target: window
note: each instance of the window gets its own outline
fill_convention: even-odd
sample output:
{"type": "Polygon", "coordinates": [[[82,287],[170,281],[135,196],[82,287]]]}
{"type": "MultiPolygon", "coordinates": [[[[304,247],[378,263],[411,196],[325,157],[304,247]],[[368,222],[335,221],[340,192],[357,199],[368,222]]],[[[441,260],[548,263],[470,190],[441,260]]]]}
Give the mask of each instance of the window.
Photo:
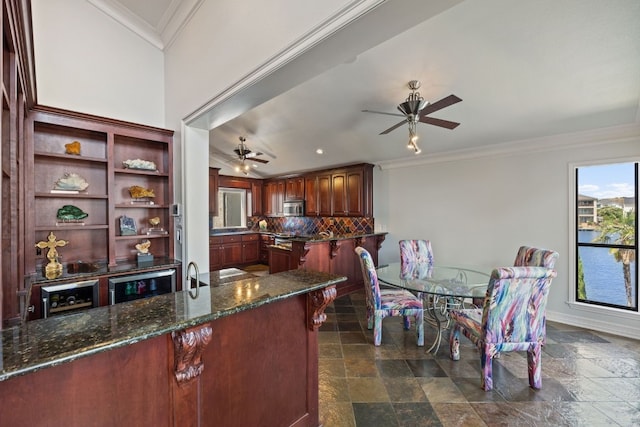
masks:
{"type": "Polygon", "coordinates": [[[248,198],[250,204],[250,198],[247,197],[247,191],[243,189],[231,188],[224,188],[220,187],[218,193],[218,215],[213,218],[213,228],[242,228],[246,227],[247,219],[248,198]]]}
{"type": "Polygon", "coordinates": [[[577,167],[576,172],[576,262],[576,301],[585,303],[634,311],[638,311],[637,231],[638,201],[638,163],[616,163],[610,164],[577,167]]]}

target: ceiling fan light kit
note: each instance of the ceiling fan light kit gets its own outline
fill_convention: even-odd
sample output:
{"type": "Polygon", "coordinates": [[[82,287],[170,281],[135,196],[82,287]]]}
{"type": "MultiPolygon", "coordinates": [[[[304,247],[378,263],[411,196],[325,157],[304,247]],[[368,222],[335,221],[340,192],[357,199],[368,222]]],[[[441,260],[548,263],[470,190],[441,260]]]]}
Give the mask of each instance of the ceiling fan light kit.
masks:
{"type": "Polygon", "coordinates": [[[415,154],[420,154],[421,150],[417,145],[417,141],[418,137],[415,125],[419,122],[446,128],[451,130],[457,127],[460,123],[429,117],[427,115],[446,107],[462,101],[462,99],[452,94],[433,103],[428,103],[417,91],[421,84],[418,80],[412,80],[407,84],[411,92],[405,101],[396,107],[402,114],[389,113],[370,110],[362,110],[363,112],[399,116],[405,116],[404,120],[389,128],[380,133],[380,135],[386,134],[396,129],[406,122],[409,126],[409,139],[408,148],[414,150],[415,154]]]}

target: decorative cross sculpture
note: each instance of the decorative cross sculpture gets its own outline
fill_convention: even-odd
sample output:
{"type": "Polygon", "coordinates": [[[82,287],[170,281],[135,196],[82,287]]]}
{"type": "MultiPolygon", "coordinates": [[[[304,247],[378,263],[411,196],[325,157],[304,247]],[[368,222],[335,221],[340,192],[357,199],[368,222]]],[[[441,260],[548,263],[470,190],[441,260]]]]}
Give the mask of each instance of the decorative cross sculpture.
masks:
{"type": "Polygon", "coordinates": [[[56,236],[51,231],[47,241],[40,241],[35,246],[41,249],[48,248],[47,257],[49,261],[45,269],[45,276],[49,279],[53,279],[62,275],[62,264],[59,263],[58,258],[58,253],[56,247],[61,247],[65,246],[70,242],[63,240],[56,240],[56,236]]]}

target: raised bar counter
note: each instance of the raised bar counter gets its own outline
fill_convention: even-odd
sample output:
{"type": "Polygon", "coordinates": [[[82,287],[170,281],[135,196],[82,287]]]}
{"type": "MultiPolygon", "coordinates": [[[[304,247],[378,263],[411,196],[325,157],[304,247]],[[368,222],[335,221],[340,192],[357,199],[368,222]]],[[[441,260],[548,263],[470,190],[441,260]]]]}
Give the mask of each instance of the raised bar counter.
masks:
{"type": "Polygon", "coordinates": [[[336,297],[335,284],[345,281],[345,277],[312,271],[297,270],[261,277],[252,277],[237,270],[200,275],[200,287],[145,299],[98,308],[71,315],[33,321],[3,331],[0,352],[0,417],[3,425],[37,425],[44,415],[54,424],[62,422],[66,425],[254,425],[265,421],[270,425],[318,426],[317,399],[317,329],[325,319],[324,308],[336,297]],[[71,406],[79,404],[79,409],[61,409],[67,397],[71,406]],[[152,394],[143,399],[135,393],[152,394]],[[40,409],[28,411],[34,405],[40,409]]]}

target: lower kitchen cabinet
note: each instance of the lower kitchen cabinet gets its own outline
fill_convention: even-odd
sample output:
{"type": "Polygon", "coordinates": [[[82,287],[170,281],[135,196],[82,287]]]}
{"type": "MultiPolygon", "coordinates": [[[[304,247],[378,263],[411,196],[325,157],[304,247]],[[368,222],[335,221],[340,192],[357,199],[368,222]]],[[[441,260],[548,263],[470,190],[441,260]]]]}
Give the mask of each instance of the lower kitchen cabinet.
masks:
{"type": "Polygon", "coordinates": [[[259,233],[243,234],[238,233],[233,235],[215,236],[210,236],[209,253],[209,271],[215,271],[223,268],[238,267],[258,262],[260,258],[260,237],[259,233]]]}
{"type": "Polygon", "coordinates": [[[265,234],[260,234],[260,250],[259,259],[260,263],[265,264],[269,264],[269,246],[275,244],[275,239],[273,235],[265,234]]]}

